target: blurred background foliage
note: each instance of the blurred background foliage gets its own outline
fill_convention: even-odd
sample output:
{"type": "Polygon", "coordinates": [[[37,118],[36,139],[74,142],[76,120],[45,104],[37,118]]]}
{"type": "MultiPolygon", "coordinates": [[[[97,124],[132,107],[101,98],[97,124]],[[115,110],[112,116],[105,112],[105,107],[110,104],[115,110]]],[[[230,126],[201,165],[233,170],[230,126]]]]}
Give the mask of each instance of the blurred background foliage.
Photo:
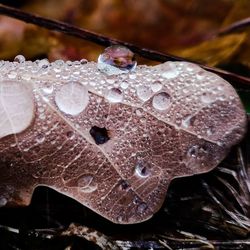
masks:
{"type": "MultiPolygon", "coordinates": [[[[172,54],[212,66],[220,67],[244,76],[250,76],[250,26],[245,27],[234,33],[218,36],[219,30],[237,21],[249,17],[250,9],[250,0],[218,0],[214,1],[206,0],[145,0],[141,1],[125,0],[39,0],[5,0],[0,2],[33,13],[46,17],[62,21],[114,38],[133,43],[141,47],[153,49],[158,51],[172,54]]],[[[84,58],[95,61],[103,49],[102,47],[86,41],[70,37],[60,33],[51,31],[4,16],[0,16],[0,59],[11,60],[18,54],[22,54],[28,59],[33,60],[46,57],[51,61],[58,59],[71,60],[78,60],[84,58]]],[[[248,112],[250,112],[249,89],[238,89],[248,112]]],[[[139,63],[156,64],[155,62],[138,57],[139,63]]]]}

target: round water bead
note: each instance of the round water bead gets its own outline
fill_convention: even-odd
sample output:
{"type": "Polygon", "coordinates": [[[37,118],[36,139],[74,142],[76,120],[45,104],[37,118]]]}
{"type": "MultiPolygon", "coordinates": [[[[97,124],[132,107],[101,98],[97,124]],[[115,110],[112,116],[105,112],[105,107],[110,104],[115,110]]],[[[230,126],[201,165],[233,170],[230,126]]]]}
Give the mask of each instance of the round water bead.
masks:
{"type": "Polygon", "coordinates": [[[123,46],[117,45],[112,45],[114,46],[107,47],[101,55],[99,56],[98,61],[99,64],[102,63],[113,66],[120,69],[121,70],[126,70],[124,71],[136,69],[135,68],[137,64],[136,60],[135,62],[135,57],[133,52],[127,48],[123,46]]]}

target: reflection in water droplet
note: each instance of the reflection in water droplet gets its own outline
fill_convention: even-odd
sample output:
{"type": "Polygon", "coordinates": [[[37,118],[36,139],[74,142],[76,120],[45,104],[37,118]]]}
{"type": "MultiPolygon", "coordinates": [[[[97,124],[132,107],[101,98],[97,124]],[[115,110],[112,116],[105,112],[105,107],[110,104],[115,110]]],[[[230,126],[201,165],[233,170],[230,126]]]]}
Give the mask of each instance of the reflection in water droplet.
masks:
{"type": "Polygon", "coordinates": [[[133,70],[136,66],[137,63],[136,62],[134,57],[134,53],[127,48],[123,46],[117,45],[112,45],[114,46],[107,47],[104,51],[99,57],[98,59],[98,63],[102,63],[116,67],[120,69],[121,70],[133,70]]]}
{"type": "Polygon", "coordinates": [[[94,184],[93,181],[93,176],[91,175],[84,175],[79,178],[77,184],[78,182],[78,186],[81,192],[88,193],[95,192],[93,191],[97,190],[97,184],[94,184]]]}
{"type": "Polygon", "coordinates": [[[159,81],[155,81],[151,84],[151,88],[153,92],[157,92],[161,90],[162,88],[162,83],[159,81]]]}
{"type": "Polygon", "coordinates": [[[18,55],[14,58],[14,62],[23,63],[25,62],[25,57],[22,55],[18,55]]]}
{"type": "Polygon", "coordinates": [[[156,94],[153,98],[152,104],[154,108],[160,110],[164,110],[168,109],[171,103],[171,98],[169,94],[165,92],[161,92],[161,93],[156,94]]]}
{"type": "Polygon", "coordinates": [[[142,213],[141,214],[145,212],[146,212],[147,208],[148,210],[148,205],[146,203],[142,203],[138,205],[137,209],[138,213],[142,213]]]}
{"type": "Polygon", "coordinates": [[[46,82],[42,87],[43,92],[46,94],[52,94],[53,93],[54,87],[52,83],[48,82],[46,82]]]}
{"type": "Polygon", "coordinates": [[[150,99],[152,95],[152,91],[151,88],[150,88],[146,86],[139,86],[137,89],[137,95],[142,101],[146,101],[150,99]]]}
{"type": "Polygon", "coordinates": [[[121,90],[117,88],[112,88],[107,92],[106,96],[105,96],[108,101],[112,103],[118,103],[122,101],[123,99],[123,94],[121,90]]]}
{"type": "Polygon", "coordinates": [[[70,115],[77,115],[83,111],[87,106],[89,102],[89,100],[88,91],[86,87],[78,83],[74,82],[70,82],[62,86],[60,90],[56,93],[55,100],[56,103],[59,109],[63,112],[70,115]]]}
{"type": "Polygon", "coordinates": [[[201,97],[201,101],[206,104],[208,104],[212,103],[216,101],[216,95],[212,94],[214,93],[208,92],[204,92],[206,93],[203,93],[201,97]]]}
{"type": "Polygon", "coordinates": [[[148,163],[142,161],[138,161],[135,167],[135,172],[139,177],[143,178],[147,178],[150,174],[150,170],[149,166],[150,167],[148,163]]]}

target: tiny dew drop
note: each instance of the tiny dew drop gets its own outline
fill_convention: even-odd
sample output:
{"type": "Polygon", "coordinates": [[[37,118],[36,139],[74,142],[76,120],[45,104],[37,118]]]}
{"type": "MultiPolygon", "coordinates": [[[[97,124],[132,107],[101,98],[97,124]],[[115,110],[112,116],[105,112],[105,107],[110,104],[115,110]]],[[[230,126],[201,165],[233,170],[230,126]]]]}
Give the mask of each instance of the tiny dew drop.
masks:
{"type": "Polygon", "coordinates": [[[185,117],[182,121],[182,127],[184,128],[188,128],[194,124],[195,117],[191,115],[189,115],[185,117]]]}
{"type": "Polygon", "coordinates": [[[14,62],[23,63],[25,62],[25,57],[22,55],[18,55],[14,58],[14,62]]]}
{"type": "Polygon", "coordinates": [[[39,144],[44,142],[45,140],[45,136],[42,134],[38,134],[36,137],[37,144],[38,142],[39,144]]]}
{"type": "Polygon", "coordinates": [[[67,138],[71,140],[74,139],[75,135],[73,131],[70,131],[66,132],[66,134],[67,138]]]}
{"type": "Polygon", "coordinates": [[[151,88],[153,92],[157,92],[161,90],[162,88],[162,83],[161,82],[157,80],[158,81],[154,81],[151,85],[151,88]]]}
{"type": "Polygon", "coordinates": [[[52,83],[48,82],[44,83],[44,84],[42,88],[43,92],[46,94],[52,94],[54,89],[54,87],[52,83]]]}
{"type": "Polygon", "coordinates": [[[198,156],[199,151],[199,147],[196,145],[192,146],[188,149],[187,155],[190,157],[193,157],[194,158],[198,156]]]}
{"type": "Polygon", "coordinates": [[[0,197],[0,207],[2,207],[6,205],[8,201],[7,200],[5,197],[0,197]]]}
{"type": "Polygon", "coordinates": [[[155,109],[163,111],[164,110],[168,109],[171,103],[171,98],[169,94],[165,92],[162,92],[157,94],[153,97],[152,104],[155,109]]]}
{"type": "Polygon", "coordinates": [[[127,81],[123,81],[120,85],[121,88],[123,89],[127,89],[128,87],[129,86],[127,81]]]}
{"type": "Polygon", "coordinates": [[[135,167],[135,172],[139,177],[143,178],[147,178],[150,174],[149,164],[145,162],[141,161],[138,161],[135,167]]]}
{"type": "Polygon", "coordinates": [[[138,213],[142,214],[142,213],[146,212],[147,208],[148,210],[148,205],[147,204],[143,202],[144,203],[139,204],[137,208],[138,213]]]}
{"type": "Polygon", "coordinates": [[[48,67],[49,65],[49,61],[46,59],[41,59],[43,60],[39,60],[37,63],[38,67],[42,69],[44,69],[48,67]]]}
{"type": "Polygon", "coordinates": [[[107,100],[112,103],[117,103],[122,102],[123,98],[123,94],[121,90],[118,88],[112,88],[109,90],[108,91],[105,97],[106,97],[107,100]]]}

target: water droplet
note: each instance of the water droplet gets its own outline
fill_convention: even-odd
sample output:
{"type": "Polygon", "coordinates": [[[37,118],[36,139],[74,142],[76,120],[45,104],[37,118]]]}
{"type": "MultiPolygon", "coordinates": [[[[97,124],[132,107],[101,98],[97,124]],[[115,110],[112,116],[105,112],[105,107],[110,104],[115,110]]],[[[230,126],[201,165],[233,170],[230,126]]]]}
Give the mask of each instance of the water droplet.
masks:
{"type": "Polygon", "coordinates": [[[146,212],[147,208],[148,210],[148,205],[147,204],[143,202],[144,203],[139,204],[137,208],[138,213],[142,214],[142,213],[146,212]]]}
{"type": "Polygon", "coordinates": [[[22,55],[18,55],[14,58],[14,62],[23,63],[25,62],[25,57],[22,55]]]}
{"type": "Polygon", "coordinates": [[[137,89],[137,96],[138,96],[140,100],[145,101],[149,100],[150,99],[152,95],[152,92],[151,88],[150,88],[146,86],[139,86],[137,89]]]}
{"type": "Polygon", "coordinates": [[[79,178],[77,184],[78,182],[78,186],[80,190],[81,191],[85,193],[90,193],[95,191],[96,189],[97,191],[97,184],[95,184],[93,183],[93,179],[94,179],[92,175],[84,175],[79,178]]]}
{"type": "Polygon", "coordinates": [[[119,186],[121,190],[127,190],[129,187],[129,185],[127,181],[123,180],[121,180],[119,186]]]}
{"type": "Polygon", "coordinates": [[[117,218],[117,220],[120,224],[121,223],[124,221],[124,217],[121,215],[120,214],[117,218]]]}
{"type": "Polygon", "coordinates": [[[86,59],[81,59],[80,62],[80,64],[87,64],[88,60],[86,59]]]}
{"type": "Polygon", "coordinates": [[[135,167],[135,172],[139,177],[143,178],[147,178],[150,174],[150,170],[149,166],[150,167],[148,163],[142,161],[138,161],[135,167]]]}
{"type": "Polygon", "coordinates": [[[128,86],[128,82],[124,81],[120,84],[120,87],[123,89],[127,89],[129,85],[128,86]]]}
{"type": "Polygon", "coordinates": [[[153,97],[152,104],[154,108],[163,111],[161,110],[165,110],[168,109],[171,103],[171,98],[169,94],[165,92],[162,92],[157,94],[153,97]]]}
{"type": "Polygon", "coordinates": [[[136,62],[134,57],[134,53],[127,48],[123,46],[117,45],[112,45],[114,46],[107,47],[104,51],[99,57],[98,59],[98,63],[102,63],[113,66],[120,69],[121,70],[133,70],[136,66],[137,63],[136,62]]]}
{"type": "Polygon", "coordinates": [[[46,59],[41,59],[43,60],[39,60],[37,63],[38,67],[44,69],[48,67],[49,65],[49,61],[46,59]]]}
{"type": "Polygon", "coordinates": [[[151,88],[153,92],[157,92],[161,90],[162,88],[162,83],[159,81],[155,81],[151,84],[151,88]]]}
{"type": "Polygon", "coordinates": [[[141,117],[143,113],[143,109],[139,108],[138,109],[137,108],[135,112],[137,116],[141,117]]]}
{"type": "Polygon", "coordinates": [[[38,134],[36,137],[37,144],[38,142],[39,144],[44,142],[45,140],[45,136],[42,134],[38,134]]]}
{"type": "Polygon", "coordinates": [[[86,87],[76,82],[71,82],[62,86],[60,90],[56,93],[55,100],[56,103],[59,109],[63,112],[70,115],[77,115],[83,111],[87,106],[89,102],[89,100],[88,91],[86,87]]]}
{"type": "Polygon", "coordinates": [[[182,121],[182,126],[183,128],[187,128],[192,125],[193,125],[195,117],[193,115],[189,115],[185,117],[182,121]]]}
{"type": "Polygon", "coordinates": [[[105,96],[108,101],[112,103],[117,103],[122,102],[123,98],[123,94],[121,90],[118,88],[112,88],[107,92],[106,96],[105,96]]]}
{"type": "Polygon", "coordinates": [[[199,152],[199,147],[197,145],[193,145],[195,146],[192,146],[189,148],[187,153],[188,155],[189,156],[194,158],[197,157],[197,156],[199,152]]]}
{"type": "Polygon", "coordinates": [[[17,73],[14,71],[10,71],[8,74],[8,78],[11,79],[15,79],[17,77],[17,73]]]}
{"type": "Polygon", "coordinates": [[[66,134],[67,138],[71,140],[75,137],[75,135],[73,131],[68,131],[66,134]]]}
{"type": "Polygon", "coordinates": [[[163,67],[164,72],[162,73],[162,77],[169,79],[171,79],[177,77],[179,74],[179,72],[175,64],[171,63],[172,62],[168,62],[164,64],[164,69],[163,67]]]}
{"type": "Polygon", "coordinates": [[[8,201],[7,200],[5,197],[0,197],[0,207],[2,207],[6,205],[8,201]]]}
{"type": "Polygon", "coordinates": [[[203,103],[208,104],[213,103],[216,99],[216,95],[214,95],[214,94],[210,92],[206,92],[202,94],[201,98],[200,98],[203,103]]]}
{"type": "Polygon", "coordinates": [[[52,94],[53,93],[54,87],[52,83],[48,82],[46,82],[42,87],[43,92],[46,94],[52,94]]]}

